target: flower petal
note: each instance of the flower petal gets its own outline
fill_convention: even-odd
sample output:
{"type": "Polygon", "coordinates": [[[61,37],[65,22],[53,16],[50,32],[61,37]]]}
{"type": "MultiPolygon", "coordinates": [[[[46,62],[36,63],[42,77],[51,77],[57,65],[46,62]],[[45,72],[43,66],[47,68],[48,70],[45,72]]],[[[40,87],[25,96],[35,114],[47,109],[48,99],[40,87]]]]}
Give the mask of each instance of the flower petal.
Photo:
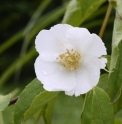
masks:
{"type": "Polygon", "coordinates": [[[36,47],[36,49],[39,53],[42,60],[49,62],[55,61],[57,56],[64,51],[64,48],[61,46],[59,42],[57,42],[55,38],[49,30],[42,30],[37,36],[35,41],[36,47]]]}
{"type": "MultiPolygon", "coordinates": [[[[65,91],[65,94],[78,96],[87,92],[92,89],[92,87],[96,86],[98,82],[100,75],[100,68],[104,68],[106,64],[107,60],[105,58],[101,58],[102,55],[106,55],[106,49],[100,37],[95,34],[90,34],[90,33],[87,29],[83,28],[73,27],[67,24],[58,24],[53,27],[49,30],[43,30],[37,35],[35,43],[36,44],[36,48],[39,53],[39,57],[36,59],[35,66],[35,71],[38,79],[44,84],[44,88],[49,91],[65,91]],[[62,53],[65,53],[67,49],[70,50],[74,50],[80,54],[81,56],[80,62],[81,64],[79,68],[77,70],[73,71],[67,71],[56,59],[60,54],[65,55],[62,53]]],[[[65,58],[67,59],[63,61],[69,61],[69,59],[65,58]]]]}
{"type": "Polygon", "coordinates": [[[65,24],[58,24],[60,25],[56,25],[49,30],[44,30],[40,31],[36,38],[35,42],[36,46],[36,50],[39,52],[41,59],[47,62],[51,62],[55,61],[58,56],[59,55],[65,52],[69,44],[69,43],[67,44],[64,39],[65,39],[67,30],[70,30],[68,29],[73,27],[72,26],[65,24]]]}
{"type": "Polygon", "coordinates": [[[76,83],[76,87],[70,91],[64,93],[68,94],[66,95],[71,95],[75,94],[75,96],[80,96],[78,95],[83,94],[87,92],[92,89],[92,87],[96,86],[98,82],[100,75],[100,68],[101,62],[97,57],[93,57],[95,58],[92,58],[88,61],[86,61],[82,63],[81,62],[81,67],[77,70],[76,71],[76,79],[77,79],[76,83]]]}
{"type": "Polygon", "coordinates": [[[107,54],[106,49],[103,42],[102,41],[100,37],[95,34],[91,34],[90,37],[91,40],[90,41],[88,45],[87,46],[85,56],[94,56],[101,57],[102,55],[106,55],[107,54]]]}
{"type": "Polygon", "coordinates": [[[100,58],[101,64],[101,69],[104,69],[106,65],[107,61],[107,59],[105,58],[100,58]]]}
{"type": "Polygon", "coordinates": [[[52,33],[57,39],[58,40],[62,42],[63,42],[65,37],[66,37],[66,34],[69,29],[73,28],[75,28],[70,25],[66,24],[58,24],[52,27],[51,28],[50,30],[52,33]]]}
{"type": "Polygon", "coordinates": [[[54,62],[45,62],[42,60],[41,59],[39,55],[35,62],[35,70],[37,78],[42,82],[43,85],[44,83],[44,89],[48,90],[49,91],[68,91],[72,90],[75,86],[76,85],[76,81],[74,72],[70,72],[66,71],[66,69],[58,63],[54,62]]]}
{"type": "Polygon", "coordinates": [[[83,47],[87,46],[85,45],[88,44],[89,41],[85,42],[84,39],[90,35],[90,32],[85,28],[81,28],[75,27],[70,29],[69,29],[67,33],[67,41],[69,41],[71,45],[72,45],[75,50],[80,50],[85,48],[83,47]]]}
{"type": "Polygon", "coordinates": [[[69,41],[76,50],[80,51],[82,57],[83,56],[92,57],[96,56],[99,57],[103,55],[104,55],[108,54],[106,53],[106,49],[103,42],[102,41],[100,37],[95,34],[90,34],[90,33],[87,29],[83,28],[70,28],[72,29],[68,30],[67,36],[67,40],[69,40],[69,41]]]}

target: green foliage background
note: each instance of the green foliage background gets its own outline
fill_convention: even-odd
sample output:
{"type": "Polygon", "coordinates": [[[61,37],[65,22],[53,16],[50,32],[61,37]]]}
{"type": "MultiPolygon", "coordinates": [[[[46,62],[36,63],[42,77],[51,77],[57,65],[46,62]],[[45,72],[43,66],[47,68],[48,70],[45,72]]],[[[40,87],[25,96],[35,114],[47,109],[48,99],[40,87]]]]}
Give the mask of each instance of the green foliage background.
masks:
{"type": "MultiPolygon", "coordinates": [[[[99,34],[100,29],[108,6],[108,1],[104,0],[92,0],[93,3],[88,3],[88,9],[86,12],[86,8],[83,7],[82,13],[80,13],[81,9],[76,6],[80,4],[75,3],[79,1],[81,5],[85,5],[85,1],[81,0],[71,0],[73,1],[67,0],[33,0],[35,1],[29,0],[0,0],[0,38],[1,36],[0,46],[0,94],[5,95],[11,93],[8,99],[18,96],[25,87],[28,84],[35,78],[34,65],[35,60],[38,55],[35,49],[34,41],[36,36],[40,30],[44,29],[48,29],[52,26],[59,23],[64,23],[66,22],[70,24],[75,26],[79,26],[88,28],[91,33],[99,34]],[[76,10],[73,14],[70,10],[65,15],[66,8],[68,4],[69,9],[76,8],[76,10]],[[78,15],[82,15],[82,19],[77,20],[78,15]],[[70,14],[70,18],[68,17],[70,14]]],[[[81,120],[80,119],[80,115],[81,115],[84,98],[84,96],[77,97],[73,97],[65,96],[63,92],[61,92],[56,100],[56,104],[54,108],[54,113],[52,123],[55,124],[68,124],[66,123],[75,124],[79,124],[81,120]]],[[[113,28],[114,21],[115,15],[115,11],[113,8],[108,21],[108,23],[102,38],[104,43],[107,48],[107,52],[110,56],[111,52],[111,48],[113,28]]],[[[0,120],[1,120],[0,124],[12,124],[13,117],[13,113],[14,105],[12,105],[5,110],[6,111],[1,112],[0,116],[0,120]]],[[[25,124],[35,124],[34,120],[38,120],[37,116],[39,112],[37,111],[35,115],[27,121],[26,120],[25,124]]],[[[107,80],[106,74],[101,77],[100,81],[107,80]]],[[[44,123],[41,117],[37,123],[44,123]]],[[[99,82],[99,86],[106,90],[106,86],[105,88],[99,82]]],[[[105,73],[103,70],[101,73],[105,73]]],[[[48,124],[51,122],[46,122],[48,124]]]]}
{"type": "MultiPolygon", "coordinates": [[[[0,85],[4,84],[8,85],[12,83],[16,85],[26,83],[32,80],[35,76],[33,65],[34,62],[37,55],[35,51],[34,44],[35,37],[40,30],[45,28],[48,29],[55,24],[60,23],[61,23],[66,9],[66,4],[68,4],[69,0],[57,0],[59,1],[51,0],[40,0],[42,1],[37,0],[33,1],[23,0],[19,1],[9,0],[11,1],[3,0],[5,1],[1,1],[0,7],[1,5],[0,14],[1,14],[0,19],[0,35],[1,39],[0,46],[0,53],[1,57],[0,68],[0,73],[2,78],[0,81],[0,85]],[[20,72],[21,69],[21,74],[20,72]]],[[[86,27],[87,28],[92,32],[98,34],[100,30],[106,11],[108,4],[108,2],[104,2],[104,4],[95,12],[83,23],[81,25],[82,27],[86,27]]],[[[111,54],[111,44],[112,34],[113,24],[115,13],[113,9],[111,16],[110,16],[108,24],[104,34],[102,38],[106,45],[108,54],[111,54]]],[[[78,25],[80,24],[76,24],[74,25],[78,25]]]]}

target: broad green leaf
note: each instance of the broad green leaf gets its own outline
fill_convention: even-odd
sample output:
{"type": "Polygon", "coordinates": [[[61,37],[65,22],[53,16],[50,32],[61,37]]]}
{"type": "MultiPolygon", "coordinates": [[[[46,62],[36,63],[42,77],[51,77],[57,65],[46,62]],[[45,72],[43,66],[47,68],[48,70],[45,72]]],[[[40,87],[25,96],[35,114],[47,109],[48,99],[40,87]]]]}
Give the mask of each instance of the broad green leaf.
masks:
{"type": "Polygon", "coordinates": [[[81,118],[81,124],[114,124],[114,114],[112,106],[109,100],[109,98],[105,92],[105,91],[100,88],[96,87],[94,87],[91,91],[86,94],[86,96],[83,110],[81,118]]]}
{"type": "Polygon", "coordinates": [[[80,1],[81,5],[81,15],[82,13],[81,18],[83,18],[82,21],[84,21],[84,19],[88,18],[90,16],[103,4],[106,0],[77,0],[80,1]]]}
{"type": "Polygon", "coordinates": [[[117,0],[116,15],[116,16],[114,24],[113,38],[112,41],[112,54],[111,59],[110,70],[113,70],[112,74],[111,72],[110,74],[108,88],[108,93],[110,98],[112,102],[115,102],[119,97],[121,93],[120,90],[122,86],[122,18],[121,20],[122,14],[122,9],[121,4],[122,6],[122,0],[117,0]]]}
{"type": "Polygon", "coordinates": [[[14,116],[14,124],[21,124],[24,120],[24,114],[30,106],[32,102],[33,99],[42,91],[43,91],[42,84],[36,79],[34,79],[30,84],[26,86],[26,87],[23,91],[19,97],[19,98],[16,104],[15,103],[14,116]]]}
{"type": "Polygon", "coordinates": [[[68,6],[65,14],[63,19],[62,23],[67,23],[72,25],[73,26],[78,26],[81,22],[81,10],[80,1],[76,0],[71,0],[68,6]]]}
{"type": "Polygon", "coordinates": [[[3,96],[5,95],[0,95],[0,111],[6,110],[5,109],[9,104],[11,97],[11,95],[9,94],[7,95],[3,96]]]}
{"type": "Polygon", "coordinates": [[[31,117],[33,115],[39,110],[45,106],[43,105],[45,105],[51,100],[57,96],[59,92],[52,92],[44,91],[39,94],[34,98],[30,107],[25,113],[24,115],[25,121],[31,117]]]}
{"type": "MultiPolygon", "coordinates": [[[[4,124],[13,124],[13,110],[15,106],[13,105],[11,105],[8,107],[2,112],[4,124]]],[[[1,123],[0,122],[0,124],[1,124],[1,123]]]]}
{"type": "Polygon", "coordinates": [[[107,92],[108,84],[108,74],[102,74],[100,77],[100,79],[97,86],[101,88],[105,91],[107,92]]]}
{"type": "Polygon", "coordinates": [[[118,48],[118,52],[119,54],[117,60],[117,62],[115,68],[112,73],[110,73],[108,85],[108,94],[112,102],[115,102],[119,97],[121,93],[122,81],[122,40],[119,44],[118,48]]]}
{"type": "Polygon", "coordinates": [[[44,111],[43,117],[45,122],[45,124],[51,124],[52,120],[53,111],[56,98],[55,96],[53,99],[48,102],[44,111]]]}
{"type": "Polygon", "coordinates": [[[71,0],[68,6],[64,17],[62,23],[66,23],[70,24],[74,26],[78,26],[85,20],[90,16],[98,9],[100,5],[104,3],[106,0],[71,0]]]}
{"type": "Polygon", "coordinates": [[[119,56],[118,49],[118,45],[119,43],[122,39],[122,0],[116,0],[117,4],[116,11],[116,15],[114,23],[113,37],[112,40],[112,52],[111,61],[110,68],[112,71],[115,67],[117,62],[118,54],[119,56]]]}

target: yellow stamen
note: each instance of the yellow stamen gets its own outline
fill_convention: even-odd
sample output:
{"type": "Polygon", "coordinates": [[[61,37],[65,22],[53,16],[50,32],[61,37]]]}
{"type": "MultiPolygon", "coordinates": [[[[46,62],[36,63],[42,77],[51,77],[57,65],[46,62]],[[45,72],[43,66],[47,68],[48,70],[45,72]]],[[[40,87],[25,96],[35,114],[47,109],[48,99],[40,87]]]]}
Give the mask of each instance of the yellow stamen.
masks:
{"type": "Polygon", "coordinates": [[[59,60],[60,64],[64,67],[69,71],[72,71],[77,69],[80,65],[80,61],[81,57],[80,53],[77,53],[79,52],[72,50],[74,49],[70,50],[67,49],[65,53],[59,55],[57,59],[59,60]]]}

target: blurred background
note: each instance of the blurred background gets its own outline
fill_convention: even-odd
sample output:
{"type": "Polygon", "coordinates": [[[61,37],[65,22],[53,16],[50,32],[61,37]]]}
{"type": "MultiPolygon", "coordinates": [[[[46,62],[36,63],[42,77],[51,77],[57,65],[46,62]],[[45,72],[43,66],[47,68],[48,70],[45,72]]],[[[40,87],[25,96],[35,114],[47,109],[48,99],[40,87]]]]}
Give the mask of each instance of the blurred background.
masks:
{"type": "MultiPolygon", "coordinates": [[[[0,94],[5,94],[16,91],[19,94],[27,84],[31,82],[36,76],[34,70],[34,64],[35,60],[38,55],[35,49],[35,38],[39,31],[43,29],[48,29],[52,26],[56,24],[61,23],[65,13],[67,5],[71,0],[1,0],[0,3],[0,94]]],[[[79,109],[82,103],[81,97],[78,97],[79,103],[75,102],[75,97],[68,97],[61,93],[57,101],[54,114],[54,124],[61,124],[69,123],[72,124],[76,124],[80,122],[81,109],[79,109]],[[66,109],[67,104],[69,107],[66,109]],[[62,101],[66,101],[63,104],[62,101]],[[77,106],[74,109],[73,106],[77,106]],[[69,116],[69,110],[71,114],[69,116]],[[70,122],[68,121],[70,117],[70,122]],[[59,119],[61,122],[59,123],[59,119]]],[[[88,28],[91,33],[99,34],[100,29],[105,15],[107,10],[108,2],[105,2],[97,11],[84,22],[79,26],[88,28]]],[[[107,48],[107,52],[110,56],[111,52],[111,45],[113,25],[114,21],[115,13],[114,9],[113,9],[110,16],[106,29],[102,38],[104,43],[107,48]]],[[[3,113],[6,115],[9,110],[7,110],[3,113]]],[[[9,119],[5,124],[10,124],[9,119]]]]}

